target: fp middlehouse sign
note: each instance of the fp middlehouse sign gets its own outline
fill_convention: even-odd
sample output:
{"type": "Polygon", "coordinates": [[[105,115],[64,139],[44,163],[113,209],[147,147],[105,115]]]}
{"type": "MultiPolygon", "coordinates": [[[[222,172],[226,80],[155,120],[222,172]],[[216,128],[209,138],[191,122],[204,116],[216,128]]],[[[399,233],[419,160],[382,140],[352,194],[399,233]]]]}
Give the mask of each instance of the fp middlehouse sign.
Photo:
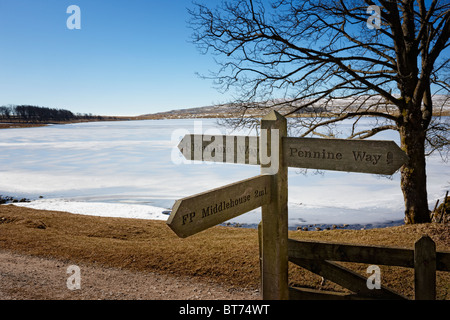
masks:
{"type": "Polygon", "coordinates": [[[287,277],[288,263],[287,247],[288,237],[288,213],[287,206],[288,184],[288,167],[367,173],[373,174],[392,175],[406,162],[408,156],[392,141],[306,138],[287,137],[287,120],[274,110],[261,120],[261,136],[185,135],[178,147],[184,157],[189,160],[261,165],[261,175],[178,200],[174,205],[167,224],[179,237],[185,238],[255,209],[261,206],[262,220],[260,225],[263,234],[260,239],[261,257],[262,298],[269,300],[288,299],[288,281],[287,277]]]}

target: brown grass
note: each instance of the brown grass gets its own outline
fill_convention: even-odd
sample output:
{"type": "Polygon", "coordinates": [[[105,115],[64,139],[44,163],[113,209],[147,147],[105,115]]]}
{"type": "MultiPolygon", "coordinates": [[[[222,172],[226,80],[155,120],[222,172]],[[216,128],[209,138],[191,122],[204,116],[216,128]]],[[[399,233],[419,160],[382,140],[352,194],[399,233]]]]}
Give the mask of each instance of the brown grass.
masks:
{"type": "MultiPolygon", "coordinates": [[[[180,239],[161,221],[86,216],[65,213],[36,210],[3,204],[0,208],[0,248],[7,250],[37,256],[58,258],[76,263],[86,263],[123,269],[193,276],[246,288],[257,288],[260,281],[257,230],[217,226],[185,239],[180,239]]],[[[450,226],[439,224],[421,224],[380,229],[360,230],[294,231],[289,233],[289,238],[348,243],[413,248],[414,242],[426,233],[434,240],[439,251],[450,251],[450,226]]],[[[410,298],[413,298],[413,269],[394,267],[380,266],[382,284],[410,298]]],[[[321,285],[321,278],[291,264],[289,272],[290,285],[345,292],[344,289],[328,281],[321,285]]],[[[450,299],[450,272],[438,272],[437,299],[450,299]]],[[[365,272],[367,265],[345,263],[346,266],[366,276],[365,272]]]]}
{"type": "Polygon", "coordinates": [[[21,123],[0,123],[0,129],[20,128],[38,127],[45,126],[48,124],[39,124],[21,123]]]}

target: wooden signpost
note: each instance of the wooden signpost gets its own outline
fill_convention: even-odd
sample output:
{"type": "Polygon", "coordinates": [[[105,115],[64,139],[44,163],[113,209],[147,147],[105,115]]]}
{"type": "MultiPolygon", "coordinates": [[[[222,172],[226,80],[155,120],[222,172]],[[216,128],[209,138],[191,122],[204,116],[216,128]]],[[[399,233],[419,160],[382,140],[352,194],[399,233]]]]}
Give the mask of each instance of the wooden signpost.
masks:
{"type": "Polygon", "coordinates": [[[167,224],[179,237],[187,237],[260,207],[262,213],[260,246],[261,250],[261,274],[262,298],[268,300],[283,300],[289,298],[288,277],[288,210],[287,206],[288,184],[288,167],[295,167],[391,175],[403,165],[407,158],[404,152],[392,141],[299,138],[287,137],[287,120],[274,110],[261,120],[261,137],[196,135],[185,135],[178,147],[186,159],[190,160],[261,165],[261,175],[179,200],[174,205],[167,224]]]}

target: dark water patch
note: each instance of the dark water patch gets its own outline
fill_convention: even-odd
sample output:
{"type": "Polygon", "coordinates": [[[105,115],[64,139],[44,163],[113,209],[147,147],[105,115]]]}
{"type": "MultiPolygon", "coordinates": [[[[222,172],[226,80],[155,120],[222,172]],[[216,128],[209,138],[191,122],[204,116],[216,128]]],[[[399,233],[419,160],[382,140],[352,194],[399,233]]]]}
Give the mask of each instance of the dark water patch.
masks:
{"type": "MultiPolygon", "coordinates": [[[[338,229],[347,230],[364,230],[380,228],[392,227],[397,226],[404,225],[404,220],[394,220],[392,221],[388,221],[371,223],[363,224],[336,224],[338,223],[330,224],[298,224],[289,226],[287,230],[294,231],[313,231],[334,230],[338,229]]],[[[226,222],[219,225],[223,226],[245,228],[252,228],[257,229],[259,224],[240,223],[230,222],[226,222]]]]}
{"type": "Polygon", "coordinates": [[[31,200],[26,198],[17,198],[10,196],[6,196],[0,195],[0,204],[18,203],[29,202],[31,202],[31,200]]]}

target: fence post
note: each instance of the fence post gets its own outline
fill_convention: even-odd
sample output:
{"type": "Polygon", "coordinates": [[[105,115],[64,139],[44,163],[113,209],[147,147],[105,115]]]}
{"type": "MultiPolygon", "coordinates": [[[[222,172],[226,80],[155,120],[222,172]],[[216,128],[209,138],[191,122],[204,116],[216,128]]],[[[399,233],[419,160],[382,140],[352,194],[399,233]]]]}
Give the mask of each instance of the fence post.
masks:
{"type": "Polygon", "coordinates": [[[282,140],[287,134],[287,119],[274,110],[261,120],[261,134],[266,133],[267,141],[260,137],[260,149],[261,173],[273,175],[271,186],[272,197],[271,203],[262,206],[261,210],[262,214],[262,268],[261,272],[262,286],[262,298],[265,300],[285,300],[289,299],[288,283],[288,256],[287,252],[288,230],[288,219],[287,196],[288,192],[287,169],[283,162],[282,140]],[[270,155],[270,164],[263,163],[263,159],[270,155]]]}
{"type": "Polygon", "coordinates": [[[424,235],[415,243],[414,256],[414,268],[415,300],[436,300],[436,247],[434,242],[428,235],[424,235]]]}

